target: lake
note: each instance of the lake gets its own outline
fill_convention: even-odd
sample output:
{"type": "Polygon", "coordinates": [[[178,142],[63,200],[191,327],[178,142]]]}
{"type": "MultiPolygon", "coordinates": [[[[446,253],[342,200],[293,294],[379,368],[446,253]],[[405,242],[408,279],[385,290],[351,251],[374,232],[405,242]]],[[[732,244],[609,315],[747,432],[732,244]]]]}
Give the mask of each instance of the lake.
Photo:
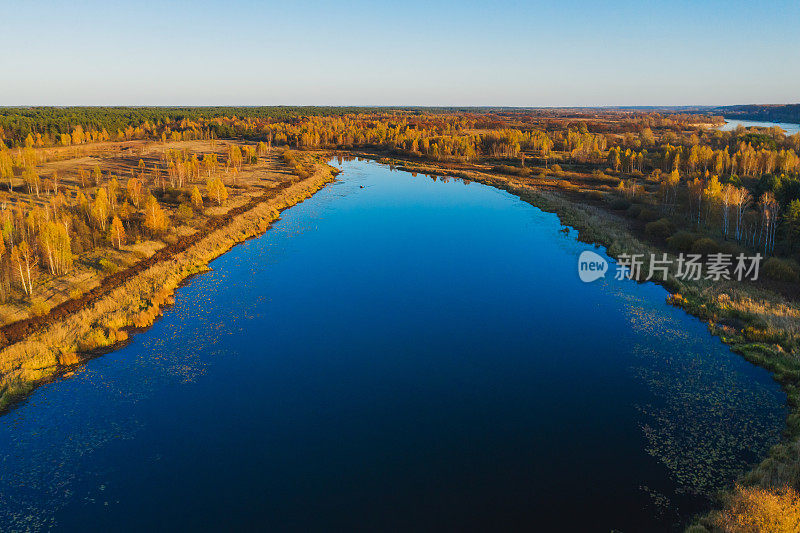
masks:
{"type": "Polygon", "coordinates": [[[234,248],[177,291],[175,303],[154,326],[120,349],[89,362],[72,375],[37,389],[28,400],[0,419],[0,530],[227,530],[324,531],[351,530],[464,530],[669,531],[708,508],[710,495],[736,478],[778,441],[787,414],[784,395],[769,374],[733,354],[697,320],[664,303],[668,292],[656,285],[606,279],[584,284],[577,276],[577,256],[584,250],[604,251],[580,242],[556,218],[505,192],[479,184],[417,176],[364,161],[342,161],[339,180],[285,213],[266,234],[234,248]]]}
{"type": "Polygon", "coordinates": [[[753,121],[730,118],[725,118],[726,123],[719,128],[722,131],[731,131],[737,129],[740,125],[747,128],[753,127],[770,128],[774,126],[778,126],[784,130],[786,135],[792,135],[800,132],[800,124],[777,122],[771,122],[753,121]]]}

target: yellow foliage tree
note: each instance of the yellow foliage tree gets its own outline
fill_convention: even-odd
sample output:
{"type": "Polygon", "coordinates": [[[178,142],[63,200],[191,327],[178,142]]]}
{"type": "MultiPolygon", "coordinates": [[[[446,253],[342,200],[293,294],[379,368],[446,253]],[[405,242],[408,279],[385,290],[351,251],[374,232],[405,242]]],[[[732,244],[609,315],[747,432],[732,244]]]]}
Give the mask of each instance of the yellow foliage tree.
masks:
{"type": "Polygon", "coordinates": [[[37,262],[35,255],[27,242],[23,241],[11,250],[11,261],[14,277],[20,284],[25,294],[29,296],[33,295],[33,287],[32,282],[37,262]]]}
{"type": "Polygon", "coordinates": [[[201,210],[203,207],[203,202],[202,195],[200,192],[199,188],[195,185],[192,190],[191,195],[191,201],[193,205],[196,210],[201,210]]]}
{"type": "Polygon", "coordinates": [[[91,209],[92,216],[102,231],[105,230],[108,217],[110,213],[110,205],[108,201],[107,194],[104,188],[100,188],[97,192],[91,209]]]}
{"type": "Polygon", "coordinates": [[[207,181],[206,187],[208,196],[215,199],[220,206],[227,198],[228,194],[227,190],[224,184],[220,178],[212,178],[207,181]]]}
{"type": "Polygon", "coordinates": [[[26,184],[29,194],[34,194],[38,197],[40,196],[40,192],[41,182],[40,178],[37,172],[32,168],[26,168],[23,172],[23,179],[26,184]]]}
{"type": "Polygon", "coordinates": [[[120,249],[126,237],[124,228],[123,224],[121,220],[118,216],[114,216],[110,227],[109,234],[109,239],[116,248],[120,249]]]}
{"type": "Polygon", "coordinates": [[[229,145],[229,161],[230,165],[237,169],[241,166],[243,158],[241,149],[236,145],[229,145]]]}
{"type": "Polygon", "coordinates": [[[136,207],[138,209],[140,205],[142,193],[142,185],[140,180],[134,177],[130,177],[127,182],[127,191],[128,197],[131,201],[136,207]]]}
{"type": "Polygon", "coordinates": [[[145,203],[145,216],[144,227],[154,234],[158,234],[166,231],[169,222],[167,216],[154,196],[149,195],[145,203]]]}
{"type": "Polygon", "coordinates": [[[73,260],[71,249],[71,241],[66,226],[50,220],[41,226],[39,234],[39,244],[43,258],[51,275],[60,275],[65,273],[71,268],[73,260]]]}

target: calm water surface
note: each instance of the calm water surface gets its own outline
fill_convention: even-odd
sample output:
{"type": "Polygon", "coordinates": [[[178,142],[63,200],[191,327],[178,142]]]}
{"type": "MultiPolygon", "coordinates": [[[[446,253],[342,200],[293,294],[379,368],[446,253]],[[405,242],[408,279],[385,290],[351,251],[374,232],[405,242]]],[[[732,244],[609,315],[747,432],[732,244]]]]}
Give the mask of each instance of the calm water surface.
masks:
{"type": "Polygon", "coordinates": [[[74,375],[38,389],[26,403],[0,419],[0,530],[263,530],[288,531],[387,530],[541,530],[556,525],[567,531],[654,531],[670,529],[706,507],[708,495],[738,475],[778,440],[785,416],[784,397],[769,375],[732,354],[698,321],[665,304],[666,291],[656,285],[608,280],[582,284],[576,274],[576,256],[591,246],[577,242],[573,232],[562,232],[559,220],[506,193],[484,186],[394,172],[370,162],[345,162],[340,181],[286,212],[272,230],[212,262],[213,271],[192,279],[162,319],[122,349],[92,361],[74,375]]]}
{"type": "Polygon", "coordinates": [[[731,131],[736,129],[740,125],[747,128],[753,127],[770,128],[774,126],[778,126],[784,130],[786,135],[792,135],[800,132],[800,124],[776,122],[767,122],[743,120],[732,118],[726,118],[726,123],[718,129],[722,131],[731,131]]]}

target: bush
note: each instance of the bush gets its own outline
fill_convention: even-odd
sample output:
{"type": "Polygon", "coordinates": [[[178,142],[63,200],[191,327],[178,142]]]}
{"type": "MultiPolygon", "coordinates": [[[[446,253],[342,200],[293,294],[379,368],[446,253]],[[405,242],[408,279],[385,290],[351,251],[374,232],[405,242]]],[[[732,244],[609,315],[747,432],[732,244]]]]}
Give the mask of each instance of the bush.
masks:
{"type": "Polygon", "coordinates": [[[692,250],[695,241],[697,237],[692,233],[684,231],[680,231],[666,239],[668,247],[676,251],[687,252],[692,250]]]}
{"type": "Polygon", "coordinates": [[[643,207],[640,211],[637,217],[640,221],[649,222],[654,221],[658,219],[658,214],[655,210],[645,207],[643,207]]]}
{"type": "Polygon", "coordinates": [[[730,254],[734,256],[738,255],[739,253],[743,253],[747,256],[752,255],[748,250],[740,246],[734,242],[728,241],[721,243],[719,252],[730,254]]]}
{"type": "Polygon", "coordinates": [[[302,179],[306,179],[311,176],[312,172],[309,168],[301,166],[302,165],[298,165],[292,168],[293,173],[302,179]]]}
{"type": "Polygon", "coordinates": [[[494,167],[494,170],[501,173],[526,177],[530,175],[531,171],[529,168],[519,167],[508,165],[500,165],[494,167]]]}
{"type": "Polygon", "coordinates": [[[192,218],[194,214],[192,207],[186,203],[182,203],[179,207],[176,213],[176,217],[182,222],[184,223],[192,218]]]}
{"type": "Polygon", "coordinates": [[[169,187],[160,195],[160,199],[162,203],[174,204],[179,203],[182,195],[182,191],[180,189],[176,189],[169,187]]]}
{"type": "Polygon", "coordinates": [[[551,166],[552,171],[557,174],[562,172],[562,168],[559,164],[555,164],[551,166]]]}
{"type": "Polygon", "coordinates": [[[604,199],[605,195],[602,191],[595,190],[591,190],[585,192],[586,197],[593,200],[597,200],[600,201],[604,199]]]}
{"type": "Polygon", "coordinates": [[[99,267],[103,272],[111,274],[117,272],[118,268],[114,263],[109,260],[105,258],[101,258],[98,263],[99,267]]]}
{"type": "Polygon", "coordinates": [[[33,300],[31,307],[31,314],[34,316],[41,316],[45,315],[50,312],[51,308],[44,300],[38,298],[33,300]]]}
{"type": "Polygon", "coordinates": [[[610,207],[613,210],[627,210],[631,206],[630,202],[622,198],[616,198],[611,202],[610,207]]]}
{"type": "Polygon", "coordinates": [[[78,341],[78,351],[86,352],[107,346],[113,343],[113,340],[106,335],[102,327],[93,327],[89,332],[78,341]]]}
{"type": "Polygon", "coordinates": [[[792,282],[798,279],[797,271],[790,261],[780,259],[775,257],[771,257],[764,262],[762,269],[763,274],[767,277],[774,280],[792,282]]]}
{"type": "Polygon", "coordinates": [[[719,246],[717,242],[710,238],[704,237],[696,240],[692,246],[692,252],[706,255],[719,252],[719,246]]]}
{"type": "Polygon", "coordinates": [[[642,210],[642,206],[637,204],[631,204],[627,211],[627,216],[628,216],[632,218],[638,218],[638,217],[642,210]]]}
{"type": "Polygon", "coordinates": [[[287,150],[283,153],[283,157],[282,155],[284,161],[287,165],[292,166],[297,164],[295,154],[295,152],[291,150],[287,150]]]}
{"type": "Polygon", "coordinates": [[[646,224],[645,229],[646,234],[655,239],[661,242],[664,242],[673,234],[674,228],[670,220],[666,218],[661,218],[659,220],[646,224]]]}
{"type": "Polygon", "coordinates": [[[715,525],[725,531],[734,533],[765,532],[782,532],[797,531],[800,526],[800,496],[791,488],[787,486],[775,489],[737,486],[736,491],[732,497],[726,510],[716,517],[715,525]]]}

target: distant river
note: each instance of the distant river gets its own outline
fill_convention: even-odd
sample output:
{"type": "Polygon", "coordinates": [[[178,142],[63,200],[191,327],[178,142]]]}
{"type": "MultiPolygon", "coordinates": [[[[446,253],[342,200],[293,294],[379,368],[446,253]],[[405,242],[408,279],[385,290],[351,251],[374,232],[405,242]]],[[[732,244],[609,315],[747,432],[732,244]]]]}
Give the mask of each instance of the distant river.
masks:
{"type": "Polygon", "coordinates": [[[752,121],[730,118],[726,118],[726,123],[719,128],[722,131],[731,131],[736,129],[740,125],[748,128],[750,127],[771,128],[769,127],[777,126],[785,130],[786,135],[792,135],[796,133],[800,133],[800,124],[777,122],[770,122],[752,121]]]}
{"type": "Polygon", "coordinates": [[[785,397],[769,374],[733,354],[699,321],[664,303],[667,292],[660,286],[608,279],[582,284],[577,275],[576,256],[592,246],[578,242],[574,231],[563,232],[559,219],[493,187],[394,171],[371,162],[343,162],[340,180],[284,214],[270,231],[233,249],[177,291],[176,302],[154,326],[117,351],[91,361],[73,375],[36,390],[28,401],[0,419],[0,530],[108,531],[241,530],[302,531],[654,531],[674,529],[708,507],[710,494],[731,482],[777,442],[786,417],[785,397]]]}

